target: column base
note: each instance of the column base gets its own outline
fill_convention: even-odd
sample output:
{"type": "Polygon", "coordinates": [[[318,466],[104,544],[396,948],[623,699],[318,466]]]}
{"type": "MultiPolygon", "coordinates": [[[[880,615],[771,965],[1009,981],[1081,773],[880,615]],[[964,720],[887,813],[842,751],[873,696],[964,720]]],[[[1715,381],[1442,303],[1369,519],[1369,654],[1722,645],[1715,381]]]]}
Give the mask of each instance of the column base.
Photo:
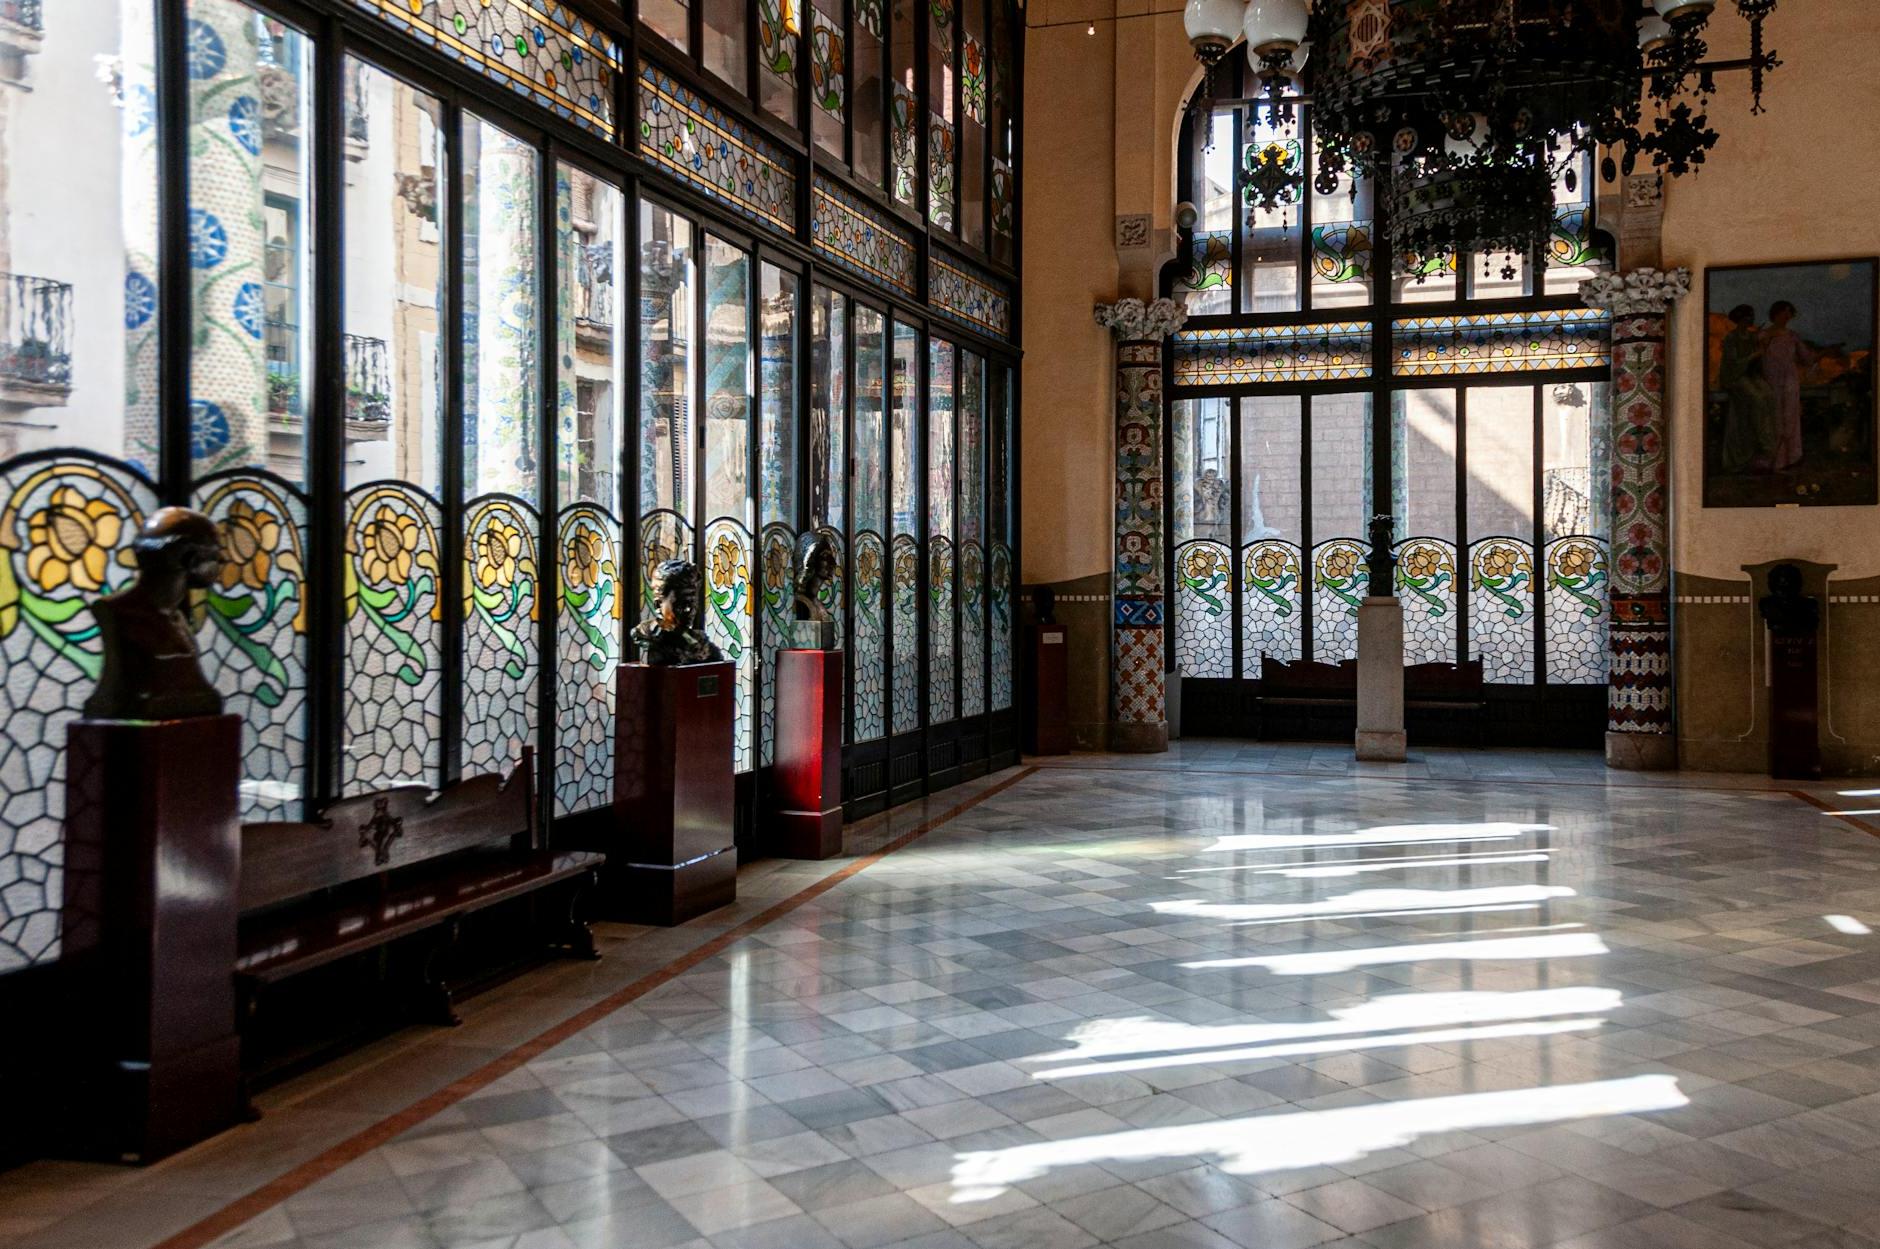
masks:
{"type": "Polygon", "coordinates": [[[1678,766],[1677,739],[1669,734],[1645,733],[1621,733],[1607,732],[1605,740],[1605,759],[1607,768],[1628,771],[1676,771],[1678,766]]]}
{"type": "Polygon", "coordinates": [[[1356,735],[1355,748],[1356,759],[1361,762],[1404,762],[1407,757],[1407,734],[1401,731],[1359,730],[1356,735]]]}
{"type": "Polygon", "coordinates": [[[1167,722],[1151,723],[1111,723],[1108,734],[1109,748],[1112,752],[1150,754],[1167,752],[1169,739],[1167,722]]]}

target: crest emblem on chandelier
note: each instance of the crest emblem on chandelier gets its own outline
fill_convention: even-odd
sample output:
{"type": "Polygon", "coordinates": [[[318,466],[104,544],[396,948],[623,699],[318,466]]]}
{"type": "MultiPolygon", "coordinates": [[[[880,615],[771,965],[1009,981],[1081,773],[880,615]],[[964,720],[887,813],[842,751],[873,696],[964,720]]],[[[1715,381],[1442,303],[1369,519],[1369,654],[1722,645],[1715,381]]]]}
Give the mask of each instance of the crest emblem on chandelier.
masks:
{"type": "MultiPolygon", "coordinates": [[[[1329,196],[1349,177],[1373,179],[1380,192],[1381,228],[1399,262],[1460,253],[1530,255],[1545,245],[1553,226],[1555,187],[1574,195],[1583,158],[1590,153],[1607,182],[1646,168],[1665,178],[1695,173],[1719,139],[1708,112],[1719,74],[1748,73],[1754,113],[1761,113],[1764,79],[1782,63],[1764,44],[1764,24],[1780,0],[1188,0],[1183,19],[1192,46],[1209,73],[1195,104],[1211,118],[1213,70],[1242,37],[1258,88],[1248,107],[1267,111],[1268,131],[1291,129],[1298,100],[1310,100],[1315,147],[1314,188],[1329,196]],[[1718,9],[1729,3],[1748,27],[1748,57],[1713,60],[1706,39],[1718,9]]],[[[1280,211],[1302,196],[1307,165],[1274,140],[1245,154],[1247,210],[1280,211]]]]}

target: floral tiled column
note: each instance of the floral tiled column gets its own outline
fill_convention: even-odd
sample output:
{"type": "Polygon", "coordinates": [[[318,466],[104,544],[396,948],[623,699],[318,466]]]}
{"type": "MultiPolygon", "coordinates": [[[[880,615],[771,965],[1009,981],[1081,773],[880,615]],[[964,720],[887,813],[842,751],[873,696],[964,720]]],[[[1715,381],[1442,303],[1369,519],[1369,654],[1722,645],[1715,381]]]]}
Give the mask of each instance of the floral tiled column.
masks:
{"type": "Polygon", "coordinates": [[[1606,749],[1607,766],[1631,770],[1662,770],[1678,766],[1673,722],[1671,653],[1669,420],[1665,402],[1668,305],[1689,293],[1690,273],[1642,268],[1625,274],[1596,277],[1581,286],[1586,304],[1611,311],[1613,318],[1613,382],[1611,392],[1611,542],[1608,723],[1606,749]]]}
{"type": "Polygon", "coordinates": [[[1095,308],[1098,323],[1111,330],[1118,342],[1116,405],[1116,497],[1113,599],[1111,746],[1115,750],[1150,753],[1166,750],[1168,738],[1164,676],[1163,398],[1162,393],[1163,343],[1185,320],[1185,310],[1174,301],[1125,299],[1095,308]]]}

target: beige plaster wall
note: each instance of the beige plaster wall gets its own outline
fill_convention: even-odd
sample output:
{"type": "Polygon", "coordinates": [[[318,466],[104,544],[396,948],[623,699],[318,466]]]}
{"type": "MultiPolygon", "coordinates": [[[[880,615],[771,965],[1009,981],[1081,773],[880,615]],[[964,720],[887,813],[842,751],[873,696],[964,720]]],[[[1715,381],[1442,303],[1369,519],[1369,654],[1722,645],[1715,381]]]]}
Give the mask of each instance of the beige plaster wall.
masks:
{"type": "MultiPolygon", "coordinates": [[[[1743,566],[1783,557],[1838,564],[1837,579],[1880,575],[1880,508],[1703,509],[1702,498],[1703,273],[1711,265],[1876,256],[1880,248],[1880,77],[1873,72],[1873,56],[1880,47],[1880,4],[1873,0],[1811,0],[1805,5],[1784,4],[1768,25],[1769,43],[1786,63],[1767,83],[1765,116],[1751,117],[1746,75],[1723,75],[1709,113],[1723,136],[1701,174],[1670,182],[1665,196],[1663,261],[1692,270],[1693,294],[1673,314],[1670,396],[1673,412],[1674,566],[1682,573],[1744,581],[1743,566]]],[[[1727,12],[1715,25],[1720,35],[1737,35],[1743,23],[1727,12]]],[[[1713,39],[1718,55],[1737,56],[1747,48],[1722,37],[1713,39]]]]}

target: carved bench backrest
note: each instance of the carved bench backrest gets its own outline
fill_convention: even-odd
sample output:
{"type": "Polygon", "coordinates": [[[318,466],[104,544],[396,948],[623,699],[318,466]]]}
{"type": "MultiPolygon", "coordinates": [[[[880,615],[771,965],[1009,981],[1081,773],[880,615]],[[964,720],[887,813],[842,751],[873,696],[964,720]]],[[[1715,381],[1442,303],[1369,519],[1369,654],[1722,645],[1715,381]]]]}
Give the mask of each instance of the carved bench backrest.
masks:
{"type": "Polygon", "coordinates": [[[1355,694],[1357,683],[1357,669],[1355,659],[1333,664],[1303,660],[1288,663],[1262,655],[1262,694],[1270,697],[1298,694],[1355,694]]]}
{"type": "Polygon", "coordinates": [[[1484,673],[1482,659],[1476,658],[1457,664],[1435,663],[1413,665],[1406,667],[1406,693],[1411,698],[1437,696],[1463,696],[1480,697],[1483,691],[1484,673]]]}
{"type": "Polygon", "coordinates": [[[533,750],[525,747],[517,765],[507,776],[488,774],[467,778],[435,792],[423,785],[407,785],[340,800],[327,807],[313,823],[277,822],[245,824],[242,830],[240,909],[247,912],[495,842],[506,841],[524,848],[536,845],[533,750]]]}

